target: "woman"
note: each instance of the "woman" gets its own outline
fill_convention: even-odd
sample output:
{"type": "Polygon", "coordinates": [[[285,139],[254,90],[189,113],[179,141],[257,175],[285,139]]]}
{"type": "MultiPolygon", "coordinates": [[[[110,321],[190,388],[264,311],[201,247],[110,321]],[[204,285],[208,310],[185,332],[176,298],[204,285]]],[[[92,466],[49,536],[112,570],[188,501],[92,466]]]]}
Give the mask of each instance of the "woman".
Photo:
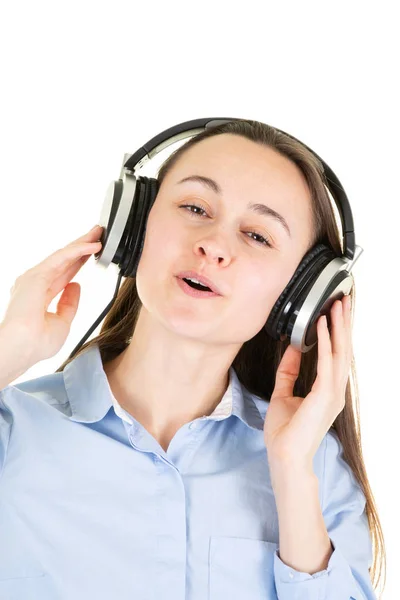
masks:
{"type": "Polygon", "coordinates": [[[26,597],[27,592],[46,598],[221,598],[338,598],[375,599],[369,572],[373,560],[372,544],[384,539],[361,453],[360,434],[355,424],[350,374],[356,379],[352,361],[350,297],[332,305],[330,332],[322,317],[318,322],[318,344],[303,356],[286,342],[272,340],[263,329],[269,313],[306,252],[319,241],[341,254],[340,237],[318,160],[299,143],[262,123],[241,120],[204,131],[176,150],[159,169],[159,191],[149,214],[143,250],[135,279],[126,279],[98,335],[53,374],[10,386],[9,382],[40,359],[56,353],[64,341],[79,304],[79,284],[68,283],[91,253],[99,250],[97,229],[50,257],[15,283],[14,296],[0,328],[0,347],[9,348],[2,369],[1,417],[2,495],[0,522],[8,542],[1,551],[0,597],[26,597]],[[45,314],[36,328],[16,326],[25,289],[33,282],[46,282],[46,301],[65,288],[54,317],[45,314]],[[203,275],[217,294],[204,298],[189,294],[203,275]],[[268,215],[249,209],[250,204],[266,204],[268,215]],[[39,353],[38,338],[47,340],[46,350],[39,353]]]}

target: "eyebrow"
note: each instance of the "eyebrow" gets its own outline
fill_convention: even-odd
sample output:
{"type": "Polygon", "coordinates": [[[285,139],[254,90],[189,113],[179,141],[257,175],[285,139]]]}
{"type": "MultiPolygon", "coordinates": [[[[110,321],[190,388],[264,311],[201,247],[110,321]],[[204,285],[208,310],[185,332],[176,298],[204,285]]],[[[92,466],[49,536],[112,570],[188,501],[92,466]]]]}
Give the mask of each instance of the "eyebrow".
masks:
{"type": "MultiPolygon", "coordinates": [[[[267,205],[259,203],[254,204],[250,202],[247,206],[248,209],[258,214],[272,218],[279,223],[286,231],[290,238],[292,236],[287,222],[283,216],[267,205]]],[[[178,184],[188,181],[195,181],[204,185],[218,195],[222,195],[222,190],[219,184],[214,180],[208,177],[200,175],[191,175],[180,180],[178,184]]]]}

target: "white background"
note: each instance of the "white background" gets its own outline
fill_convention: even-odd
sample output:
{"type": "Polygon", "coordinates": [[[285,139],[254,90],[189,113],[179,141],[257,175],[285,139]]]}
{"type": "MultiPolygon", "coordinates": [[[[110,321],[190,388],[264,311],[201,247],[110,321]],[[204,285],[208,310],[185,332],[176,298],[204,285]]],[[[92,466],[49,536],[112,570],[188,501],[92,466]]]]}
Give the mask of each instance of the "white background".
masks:
{"type": "MultiPolygon", "coordinates": [[[[365,250],[353,269],[357,292],[353,339],[360,393],[363,453],[384,530],[387,554],[387,582],[384,597],[388,600],[397,597],[397,568],[400,560],[397,492],[399,488],[399,320],[397,315],[399,188],[399,46],[395,2],[245,2],[109,2],[12,1],[3,3],[0,10],[1,93],[0,98],[0,250],[1,254],[0,321],[8,303],[10,289],[18,275],[85,232],[97,223],[108,184],[119,176],[124,153],[131,153],[156,134],[178,123],[200,117],[240,117],[263,121],[291,133],[316,151],[331,166],[347,192],[353,211],[357,243],[365,250]]],[[[79,308],[66,343],[57,355],[32,367],[15,382],[53,372],[69,354],[110,301],[117,281],[117,267],[98,268],[92,256],[74,280],[82,285],[79,308]]],[[[59,295],[49,309],[54,311],[59,295]]]]}

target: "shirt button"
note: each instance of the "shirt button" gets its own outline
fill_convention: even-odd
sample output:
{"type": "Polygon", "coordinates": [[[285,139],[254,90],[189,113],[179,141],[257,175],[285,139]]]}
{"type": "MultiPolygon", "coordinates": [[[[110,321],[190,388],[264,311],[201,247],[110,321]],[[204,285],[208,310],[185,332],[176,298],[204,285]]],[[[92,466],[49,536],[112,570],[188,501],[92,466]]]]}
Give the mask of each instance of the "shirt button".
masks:
{"type": "Polygon", "coordinates": [[[191,429],[195,428],[197,424],[194,422],[193,422],[189,424],[189,429],[191,429]]]}
{"type": "Polygon", "coordinates": [[[292,572],[289,572],[289,577],[292,579],[294,576],[292,572]]]}

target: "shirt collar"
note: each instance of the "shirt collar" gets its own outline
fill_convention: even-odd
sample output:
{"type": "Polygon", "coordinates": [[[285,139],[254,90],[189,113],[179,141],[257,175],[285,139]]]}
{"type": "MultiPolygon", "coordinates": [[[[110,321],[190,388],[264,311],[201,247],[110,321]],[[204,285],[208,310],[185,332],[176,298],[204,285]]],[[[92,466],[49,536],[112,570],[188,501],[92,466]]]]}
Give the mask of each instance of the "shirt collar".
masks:
{"type": "MultiPolygon", "coordinates": [[[[101,420],[113,405],[118,416],[128,415],[118,403],[111,390],[103,366],[98,344],[94,344],[70,361],[62,371],[66,393],[68,397],[71,409],[70,420],[80,422],[91,423],[101,420]]],[[[247,426],[259,430],[263,430],[264,420],[260,413],[252,395],[240,382],[232,365],[229,370],[229,385],[222,399],[213,412],[207,418],[217,420],[227,418],[232,414],[241,419],[247,426]]]]}

